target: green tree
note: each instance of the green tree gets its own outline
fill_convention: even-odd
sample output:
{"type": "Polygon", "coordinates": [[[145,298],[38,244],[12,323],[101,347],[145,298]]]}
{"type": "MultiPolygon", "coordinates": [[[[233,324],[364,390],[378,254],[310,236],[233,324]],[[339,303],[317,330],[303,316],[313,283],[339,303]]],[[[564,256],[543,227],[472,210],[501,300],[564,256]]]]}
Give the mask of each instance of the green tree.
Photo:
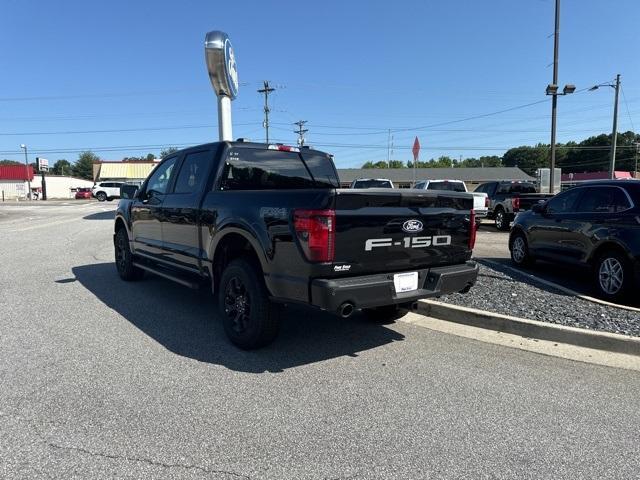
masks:
{"type": "Polygon", "coordinates": [[[482,156],[478,158],[467,158],[462,160],[462,162],[458,162],[457,166],[464,167],[478,168],[493,167],[498,167],[502,166],[502,158],[498,156],[482,156]]]}
{"type": "Polygon", "coordinates": [[[54,174],[59,175],[68,175],[72,173],[72,167],[70,162],[65,159],[61,159],[56,161],[54,165],[52,170],[54,174]]]}
{"type": "Polygon", "coordinates": [[[101,161],[97,155],[90,151],[84,151],[79,155],[78,160],[74,163],[73,168],[73,175],[77,177],[89,180],[93,180],[93,163],[101,161]]]}
{"type": "Polygon", "coordinates": [[[365,169],[372,168],[389,168],[387,162],[385,161],[379,161],[374,163],[370,161],[369,161],[364,164],[361,168],[365,169]]]}
{"type": "Polygon", "coordinates": [[[23,165],[23,163],[17,161],[4,159],[5,160],[0,160],[0,165],[23,165]]]}
{"type": "Polygon", "coordinates": [[[404,168],[405,166],[403,161],[399,160],[390,160],[388,164],[388,167],[391,168],[404,168]]]}
{"type": "MultiPolygon", "coordinates": [[[[167,147],[169,148],[165,149],[160,152],[160,157],[163,158],[174,153],[178,151],[178,149],[174,147],[167,147]]],[[[362,167],[365,168],[371,168],[369,167],[362,167]]]]}
{"type": "Polygon", "coordinates": [[[530,175],[535,175],[537,168],[544,168],[549,166],[549,145],[539,144],[533,147],[529,146],[522,146],[509,149],[503,156],[503,165],[509,167],[518,167],[530,175]]]}
{"type": "Polygon", "coordinates": [[[154,160],[155,160],[155,155],[151,153],[149,153],[145,156],[139,156],[125,157],[123,158],[123,162],[150,162],[154,160]]]}

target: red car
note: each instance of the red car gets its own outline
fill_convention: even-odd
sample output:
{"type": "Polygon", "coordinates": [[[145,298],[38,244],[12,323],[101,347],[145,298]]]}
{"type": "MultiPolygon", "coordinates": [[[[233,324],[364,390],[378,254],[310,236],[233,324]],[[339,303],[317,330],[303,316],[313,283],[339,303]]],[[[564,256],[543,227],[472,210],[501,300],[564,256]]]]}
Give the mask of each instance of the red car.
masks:
{"type": "Polygon", "coordinates": [[[78,188],[75,195],[75,199],[91,199],[92,197],[92,193],[91,188],[78,188]]]}

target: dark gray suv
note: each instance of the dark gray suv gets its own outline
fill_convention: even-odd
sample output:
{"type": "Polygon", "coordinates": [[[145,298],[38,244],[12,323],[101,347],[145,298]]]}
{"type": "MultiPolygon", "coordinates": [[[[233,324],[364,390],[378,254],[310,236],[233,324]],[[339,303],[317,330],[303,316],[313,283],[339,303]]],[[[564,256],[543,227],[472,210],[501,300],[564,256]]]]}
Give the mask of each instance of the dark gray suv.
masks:
{"type": "Polygon", "coordinates": [[[610,300],[619,300],[631,293],[635,285],[640,285],[640,180],[611,180],[584,183],[561,193],[544,203],[535,205],[529,210],[516,216],[510,235],[509,246],[513,263],[519,266],[527,265],[538,259],[584,267],[592,271],[595,286],[601,296],[610,300]]]}

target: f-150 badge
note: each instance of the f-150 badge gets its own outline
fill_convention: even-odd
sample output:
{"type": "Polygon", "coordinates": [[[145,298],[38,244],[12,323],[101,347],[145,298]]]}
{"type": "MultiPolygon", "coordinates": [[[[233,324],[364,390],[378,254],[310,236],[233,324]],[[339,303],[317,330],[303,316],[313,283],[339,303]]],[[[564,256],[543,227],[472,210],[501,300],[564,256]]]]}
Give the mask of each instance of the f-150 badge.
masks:
{"type": "Polygon", "coordinates": [[[411,237],[406,237],[396,240],[389,238],[367,239],[365,243],[365,251],[370,251],[378,247],[403,246],[406,248],[418,248],[434,246],[445,246],[451,244],[451,236],[447,235],[441,235],[437,236],[411,237]]]}

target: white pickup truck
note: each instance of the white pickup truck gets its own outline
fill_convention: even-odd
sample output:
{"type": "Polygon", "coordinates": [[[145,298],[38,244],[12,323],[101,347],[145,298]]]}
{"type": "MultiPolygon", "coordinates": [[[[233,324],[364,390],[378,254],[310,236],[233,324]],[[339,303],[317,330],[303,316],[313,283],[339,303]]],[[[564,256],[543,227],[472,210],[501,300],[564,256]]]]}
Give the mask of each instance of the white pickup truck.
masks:
{"type": "Polygon", "coordinates": [[[415,189],[436,190],[440,190],[470,193],[474,199],[474,210],[478,224],[481,218],[486,218],[488,212],[489,202],[487,193],[481,192],[469,192],[464,182],[460,180],[454,180],[439,179],[435,180],[426,180],[417,182],[414,187],[415,189]]]}

